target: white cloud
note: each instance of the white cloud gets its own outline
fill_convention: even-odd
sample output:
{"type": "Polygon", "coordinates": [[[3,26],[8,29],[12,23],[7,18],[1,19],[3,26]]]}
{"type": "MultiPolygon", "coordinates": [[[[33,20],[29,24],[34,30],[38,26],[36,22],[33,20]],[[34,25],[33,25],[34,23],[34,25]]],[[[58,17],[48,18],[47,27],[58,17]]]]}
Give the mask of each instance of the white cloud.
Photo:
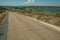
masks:
{"type": "Polygon", "coordinates": [[[22,4],[32,4],[36,1],[34,0],[27,0],[27,1],[22,4]]]}

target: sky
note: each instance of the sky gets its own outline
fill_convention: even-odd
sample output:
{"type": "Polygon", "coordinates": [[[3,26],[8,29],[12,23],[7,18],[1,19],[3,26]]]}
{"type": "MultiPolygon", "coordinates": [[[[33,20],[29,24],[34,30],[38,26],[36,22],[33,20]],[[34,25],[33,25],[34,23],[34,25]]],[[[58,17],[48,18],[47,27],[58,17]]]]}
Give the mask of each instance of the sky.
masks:
{"type": "Polygon", "coordinates": [[[60,6],[60,0],[0,0],[0,6],[60,6]]]}

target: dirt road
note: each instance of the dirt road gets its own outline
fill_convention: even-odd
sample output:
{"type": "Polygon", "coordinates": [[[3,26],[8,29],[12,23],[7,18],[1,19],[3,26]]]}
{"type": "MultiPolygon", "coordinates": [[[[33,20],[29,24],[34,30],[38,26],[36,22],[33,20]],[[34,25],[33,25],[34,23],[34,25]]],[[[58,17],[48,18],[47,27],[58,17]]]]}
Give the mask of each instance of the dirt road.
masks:
{"type": "Polygon", "coordinates": [[[51,29],[49,29],[50,26],[49,25],[45,25],[39,22],[26,18],[26,16],[20,14],[20,15],[13,12],[9,12],[9,20],[8,33],[8,40],[60,40],[60,33],[51,29]]]}

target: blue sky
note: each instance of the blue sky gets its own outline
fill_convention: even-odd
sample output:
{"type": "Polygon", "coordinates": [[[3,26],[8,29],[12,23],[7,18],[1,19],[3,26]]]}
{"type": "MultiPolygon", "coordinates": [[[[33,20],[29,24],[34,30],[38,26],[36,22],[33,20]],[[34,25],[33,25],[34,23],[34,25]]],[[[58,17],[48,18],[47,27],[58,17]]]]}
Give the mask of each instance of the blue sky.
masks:
{"type": "Polygon", "coordinates": [[[31,6],[29,5],[38,6],[60,6],[60,0],[0,0],[0,5],[5,6],[31,6]]]}

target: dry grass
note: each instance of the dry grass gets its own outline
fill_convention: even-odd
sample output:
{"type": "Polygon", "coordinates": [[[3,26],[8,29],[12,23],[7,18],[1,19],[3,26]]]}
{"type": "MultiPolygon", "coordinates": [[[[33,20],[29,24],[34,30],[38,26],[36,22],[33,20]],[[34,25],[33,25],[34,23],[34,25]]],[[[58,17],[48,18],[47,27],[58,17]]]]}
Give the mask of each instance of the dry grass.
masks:
{"type": "Polygon", "coordinates": [[[3,21],[6,14],[0,14],[0,31],[2,31],[3,27],[3,21]]]}
{"type": "Polygon", "coordinates": [[[29,14],[31,13],[26,13],[24,14],[30,17],[32,17],[45,22],[58,26],[60,26],[60,18],[52,15],[46,15],[42,14],[44,15],[32,14],[33,13],[29,14]]]}

